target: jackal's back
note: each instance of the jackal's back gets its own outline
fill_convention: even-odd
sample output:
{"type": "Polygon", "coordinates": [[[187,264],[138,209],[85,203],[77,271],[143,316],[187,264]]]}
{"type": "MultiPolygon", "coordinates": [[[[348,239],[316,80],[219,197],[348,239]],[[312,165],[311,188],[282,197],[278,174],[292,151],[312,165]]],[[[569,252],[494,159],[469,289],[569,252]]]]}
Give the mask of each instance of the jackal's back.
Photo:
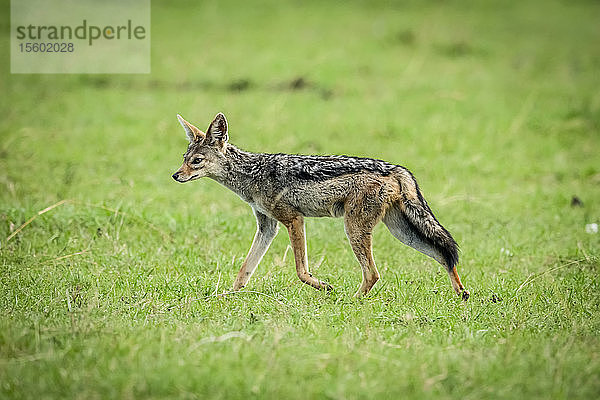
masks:
{"type": "Polygon", "coordinates": [[[366,158],[343,156],[310,156],[296,155],[276,154],[272,157],[287,171],[287,174],[297,179],[313,181],[322,181],[342,176],[348,174],[353,174],[363,172],[369,172],[385,176],[390,175],[398,166],[389,163],[381,160],[366,158]]]}

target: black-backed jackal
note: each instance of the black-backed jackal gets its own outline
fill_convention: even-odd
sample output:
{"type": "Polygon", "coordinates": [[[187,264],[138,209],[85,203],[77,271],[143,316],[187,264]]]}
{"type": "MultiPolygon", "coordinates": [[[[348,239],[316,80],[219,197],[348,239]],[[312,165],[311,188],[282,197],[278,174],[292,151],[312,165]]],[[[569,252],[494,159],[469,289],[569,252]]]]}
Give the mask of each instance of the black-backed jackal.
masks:
{"type": "Polygon", "coordinates": [[[382,220],[395,238],[438,261],[448,272],[453,290],[466,301],[470,295],[461,283],[456,267],[458,260],[458,247],[452,236],[436,219],[424,198],[414,177],[406,168],[375,159],[340,156],[311,156],[280,154],[260,154],[243,151],[229,143],[227,120],[220,112],[210,124],[206,134],[178,115],[178,119],[185,130],[189,141],[183,164],[171,177],[182,183],[208,176],[233,191],[252,207],[257,221],[257,229],[253,242],[234,283],[234,291],[245,286],[277,233],[279,221],[287,228],[294,254],[297,274],[301,281],[316,288],[328,290],[332,288],[328,283],[318,280],[309,273],[304,225],[304,217],[343,217],[346,234],[362,270],[363,281],[355,296],[366,295],[380,277],[372,256],[372,229],[382,220]]]}

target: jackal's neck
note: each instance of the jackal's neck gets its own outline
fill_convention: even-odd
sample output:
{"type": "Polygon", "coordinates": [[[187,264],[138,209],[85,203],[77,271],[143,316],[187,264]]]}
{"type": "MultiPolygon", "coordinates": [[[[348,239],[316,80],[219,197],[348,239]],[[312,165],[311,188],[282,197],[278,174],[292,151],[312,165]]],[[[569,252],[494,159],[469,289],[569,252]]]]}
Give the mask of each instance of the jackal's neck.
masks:
{"type": "Polygon", "coordinates": [[[252,188],[256,186],[256,180],[262,175],[261,166],[261,154],[249,152],[242,150],[233,145],[228,143],[225,153],[226,162],[223,174],[219,176],[213,176],[212,178],[219,183],[233,191],[243,198],[248,200],[252,188]]]}

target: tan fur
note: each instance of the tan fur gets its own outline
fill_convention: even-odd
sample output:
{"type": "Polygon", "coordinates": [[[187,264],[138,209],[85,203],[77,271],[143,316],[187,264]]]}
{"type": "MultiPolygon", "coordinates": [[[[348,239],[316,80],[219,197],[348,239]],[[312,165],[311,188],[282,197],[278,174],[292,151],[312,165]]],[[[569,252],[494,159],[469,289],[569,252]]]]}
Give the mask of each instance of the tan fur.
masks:
{"type": "Polygon", "coordinates": [[[190,163],[183,163],[182,166],[175,172],[185,176],[191,176],[192,172],[191,168],[189,164],[190,163]]]}

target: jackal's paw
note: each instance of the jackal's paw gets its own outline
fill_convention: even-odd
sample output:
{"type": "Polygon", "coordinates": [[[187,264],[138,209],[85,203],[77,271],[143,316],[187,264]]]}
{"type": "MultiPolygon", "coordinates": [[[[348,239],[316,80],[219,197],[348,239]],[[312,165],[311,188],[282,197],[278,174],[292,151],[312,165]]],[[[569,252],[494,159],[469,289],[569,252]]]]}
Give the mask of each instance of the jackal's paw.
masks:
{"type": "Polygon", "coordinates": [[[465,290],[463,290],[461,294],[462,300],[466,302],[469,299],[470,295],[469,290],[468,292],[465,288],[465,290]]]}
{"type": "Polygon", "coordinates": [[[334,290],[333,286],[328,283],[324,281],[319,281],[319,283],[321,287],[321,289],[326,291],[329,292],[333,291],[334,290]]]}

